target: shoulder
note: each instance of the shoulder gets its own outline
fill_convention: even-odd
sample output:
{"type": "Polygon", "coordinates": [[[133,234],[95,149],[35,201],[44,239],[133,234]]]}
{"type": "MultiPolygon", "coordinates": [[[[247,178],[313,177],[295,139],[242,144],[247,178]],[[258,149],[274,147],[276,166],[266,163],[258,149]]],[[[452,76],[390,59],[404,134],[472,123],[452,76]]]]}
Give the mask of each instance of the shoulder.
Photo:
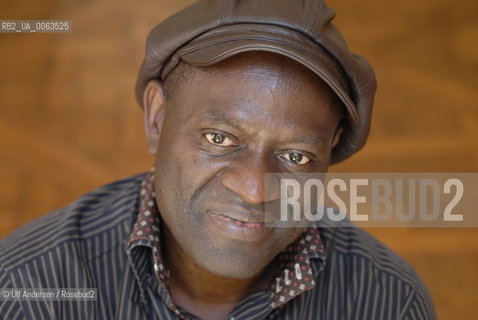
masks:
{"type": "Polygon", "coordinates": [[[111,183],[95,190],[81,197],[69,205],[32,221],[18,229],[8,236],[0,240],[0,266],[5,272],[22,264],[35,259],[67,243],[86,243],[101,234],[110,232],[119,227],[127,230],[133,220],[140,186],[143,175],[138,175],[111,183]]]}
{"type": "Polygon", "coordinates": [[[346,222],[336,228],[324,228],[320,229],[327,253],[326,267],[324,273],[334,281],[345,285],[341,288],[336,288],[340,295],[344,296],[351,310],[369,313],[369,319],[381,318],[414,319],[432,319],[436,318],[433,304],[428,291],[413,267],[402,258],[366,231],[346,222]]]}

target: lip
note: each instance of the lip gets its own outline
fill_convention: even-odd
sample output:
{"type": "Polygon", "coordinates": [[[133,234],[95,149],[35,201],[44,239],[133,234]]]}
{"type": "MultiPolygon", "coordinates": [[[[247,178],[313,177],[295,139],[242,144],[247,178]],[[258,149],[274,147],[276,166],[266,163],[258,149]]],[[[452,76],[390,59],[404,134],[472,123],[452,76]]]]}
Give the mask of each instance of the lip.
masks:
{"type": "Polygon", "coordinates": [[[240,214],[222,214],[208,211],[206,216],[213,226],[217,229],[231,238],[239,240],[255,242],[262,240],[271,232],[271,228],[268,228],[264,222],[252,216],[240,214]]]}

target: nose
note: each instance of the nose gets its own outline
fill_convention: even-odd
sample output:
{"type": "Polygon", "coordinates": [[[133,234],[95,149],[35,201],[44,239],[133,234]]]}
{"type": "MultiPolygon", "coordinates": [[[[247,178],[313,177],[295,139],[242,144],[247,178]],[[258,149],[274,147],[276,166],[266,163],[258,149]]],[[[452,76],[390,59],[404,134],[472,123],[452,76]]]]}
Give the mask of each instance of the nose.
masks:
{"type": "Polygon", "coordinates": [[[279,168],[275,162],[275,156],[259,154],[261,155],[248,155],[241,159],[239,159],[230,165],[223,173],[222,182],[224,186],[242,198],[242,200],[250,204],[259,205],[275,198],[276,197],[273,184],[270,178],[266,179],[266,173],[277,172],[279,168]]]}

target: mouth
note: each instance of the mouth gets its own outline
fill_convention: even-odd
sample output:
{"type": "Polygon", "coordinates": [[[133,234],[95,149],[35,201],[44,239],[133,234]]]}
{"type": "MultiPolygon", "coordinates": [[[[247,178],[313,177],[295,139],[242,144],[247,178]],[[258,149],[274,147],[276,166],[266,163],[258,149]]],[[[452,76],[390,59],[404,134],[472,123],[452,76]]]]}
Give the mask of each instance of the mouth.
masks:
{"type": "Polygon", "coordinates": [[[254,217],[249,215],[243,215],[233,214],[229,215],[212,212],[207,212],[207,218],[215,228],[217,230],[229,237],[237,240],[250,241],[255,242],[265,238],[270,233],[271,229],[267,227],[265,223],[254,217]]]}

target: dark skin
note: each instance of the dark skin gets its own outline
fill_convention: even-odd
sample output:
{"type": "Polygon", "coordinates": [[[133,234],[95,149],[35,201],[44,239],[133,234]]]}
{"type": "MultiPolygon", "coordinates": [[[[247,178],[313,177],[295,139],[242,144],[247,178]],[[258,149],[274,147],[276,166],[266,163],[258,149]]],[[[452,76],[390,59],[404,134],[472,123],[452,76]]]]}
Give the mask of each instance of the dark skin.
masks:
{"type": "Polygon", "coordinates": [[[264,177],[265,172],[324,172],[329,167],[332,149],[339,140],[341,132],[337,98],[315,74],[292,60],[270,53],[249,52],[235,56],[211,67],[197,68],[191,78],[178,88],[166,100],[162,84],[154,79],[149,83],[144,93],[145,120],[150,152],[155,154],[156,179],[155,183],[157,204],[163,220],[163,250],[167,266],[171,273],[169,287],[174,303],[203,319],[224,319],[240,301],[252,293],[269,288],[276,273],[275,257],[304,231],[299,228],[268,228],[263,226],[265,202],[274,200],[266,197],[264,177]]]}

